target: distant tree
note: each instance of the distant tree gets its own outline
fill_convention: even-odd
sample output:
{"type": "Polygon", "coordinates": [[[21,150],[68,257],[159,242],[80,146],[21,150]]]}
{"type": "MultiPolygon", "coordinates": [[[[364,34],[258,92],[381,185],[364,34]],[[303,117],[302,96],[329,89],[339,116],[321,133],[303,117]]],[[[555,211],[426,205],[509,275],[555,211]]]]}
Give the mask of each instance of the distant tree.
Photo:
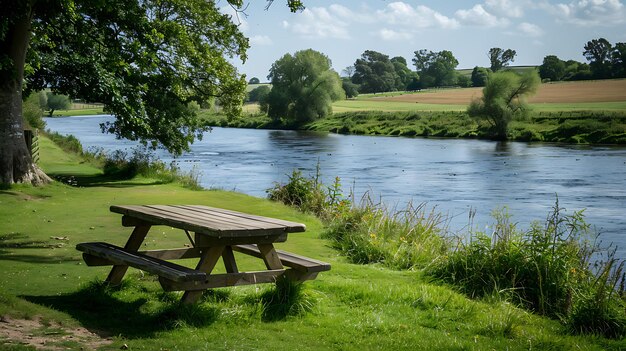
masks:
{"type": "Polygon", "coordinates": [[[299,51],[292,55],[286,54],[278,60],[272,64],[268,77],[272,84],[272,88],[267,97],[268,115],[276,121],[284,118],[287,124],[298,126],[316,119],[324,117],[332,113],[332,102],[344,98],[345,96],[339,76],[331,67],[331,60],[322,53],[310,49],[299,51]]]}
{"type": "Polygon", "coordinates": [[[622,78],[626,77],[626,43],[619,42],[621,43],[616,43],[613,49],[611,61],[612,61],[612,69],[614,77],[622,78]]]}
{"type": "Polygon", "coordinates": [[[554,55],[549,55],[544,57],[542,65],[539,68],[539,72],[541,79],[548,79],[552,81],[560,81],[564,76],[566,72],[566,67],[565,62],[560,59],[554,55]]]}
{"type": "Polygon", "coordinates": [[[479,67],[477,66],[472,70],[471,79],[472,86],[477,87],[482,87],[486,85],[488,79],[490,74],[492,73],[490,69],[489,68],[479,67]]]}
{"type": "Polygon", "coordinates": [[[472,85],[471,77],[467,75],[461,75],[461,74],[457,76],[457,85],[464,88],[469,87],[473,86],[472,85]]]}
{"type": "Polygon", "coordinates": [[[260,82],[259,78],[256,77],[252,77],[248,82],[248,84],[260,84],[260,82]]]}
{"type": "Polygon", "coordinates": [[[47,110],[50,118],[55,110],[64,110],[68,109],[71,105],[71,101],[67,95],[57,94],[51,92],[47,92],[47,106],[46,110],[47,110]]]}
{"type": "Polygon", "coordinates": [[[458,66],[458,61],[454,56],[451,51],[444,50],[439,52],[434,52],[423,49],[414,52],[414,57],[412,60],[418,72],[420,79],[421,87],[444,86],[448,86],[455,85],[457,81],[456,67],[458,66]]]}
{"type": "Polygon", "coordinates": [[[361,93],[387,92],[396,90],[396,84],[397,76],[394,65],[390,60],[388,56],[378,52],[370,50],[366,50],[359,59],[357,59],[354,65],[355,70],[352,78],[352,82],[360,86],[359,91],[361,93]]]}
{"type": "Polygon", "coordinates": [[[599,38],[587,42],[584,48],[583,54],[590,63],[591,71],[595,79],[605,79],[611,77],[611,60],[612,46],[605,38],[599,38]]]}
{"type": "Polygon", "coordinates": [[[269,93],[271,89],[268,85],[262,85],[253,89],[248,93],[248,97],[247,101],[250,102],[258,102],[265,99],[269,93]]]}
{"type": "Polygon", "coordinates": [[[573,81],[580,80],[585,80],[592,79],[592,74],[590,68],[588,64],[579,62],[574,60],[569,60],[565,62],[565,72],[563,80],[573,81]]]}
{"type": "Polygon", "coordinates": [[[342,74],[346,77],[350,79],[351,79],[355,72],[355,68],[354,65],[350,65],[352,66],[348,66],[342,70],[342,74]]]}
{"type": "Polygon", "coordinates": [[[526,97],[535,93],[540,83],[540,79],[538,73],[534,70],[526,72],[522,75],[512,72],[500,72],[492,74],[483,90],[483,94],[482,98],[472,101],[467,110],[468,114],[472,117],[486,120],[490,125],[492,129],[493,137],[498,140],[507,140],[508,124],[516,117],[523,116],[527,111],[525,100],[526,97]]]}
{"type": "Polygon", "coordinates": [[[411,71],[408,67],[406,59],[402,57],[398,56],[399,57],[393,57],[390,61],[392,62],[397,77],[396,78],[395,90],[409,90],[408,87],[411,82],[419,78],[416,72],[411,71]]]}
{"type": "Polygon", "coordinates": [[[342,79],[342,87],[345,93],[347,99],[348,98],[353,98],[358,96],[359,92],[358,90],[359,86],[353,83],[348,77],[342,79]]]}
{"type": "Polygon", "coordinates": [[[488,55],[490,62],[491,66],[490,67],[493,72],[497,72],[503,68],[507,66],[512,62],[513,62],[516,55],[516,50],[507,49],[505,50],[500,48],[494,47],[489,50],[488,55]]]}

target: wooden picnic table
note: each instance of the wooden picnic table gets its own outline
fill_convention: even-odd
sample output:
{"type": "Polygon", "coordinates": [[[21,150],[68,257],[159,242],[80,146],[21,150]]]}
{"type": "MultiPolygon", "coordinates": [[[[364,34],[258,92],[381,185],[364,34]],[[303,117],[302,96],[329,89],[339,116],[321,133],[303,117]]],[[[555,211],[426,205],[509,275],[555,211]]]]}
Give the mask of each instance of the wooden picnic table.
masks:
{"type": "Polygon", "coordinates": [[[80,243],[75,247],[83,253],[83,257],[88,266],[114,265],[106,279],[111,285],[119,284],[130,266],[158,275],[161,286],[168,291],[185,291],[181,301],[185,303],[193,303],[201,296],[203,291],[210,288],[273,282],[282,277],[298,281],[315,279],[318,273],[331,269],[329,264],[299,255],[275,249],[274,243],[287,241],[287,233],[304,232],[306,228],[304,224],[266,217],[252,215],[234,211],[197,205],[130,205],[126,206],[111,206],[109,210],[123,215],[122,226],[134,228],[124,248],[107,243],[101,242],[80,243]],[[151,226],[163,225],[181,229],[190,240],[191,247],[143,251],[139,250],[151,226]],[[267,269],[262,271],[240,272],[235,259],[234,251],[262,259],[267,269]],[[194,269],[171,262],[173,259],[198,258],[198,263],[194,269]],[[227,273],[211,274],[221,257],[227,273]],[[193,239],[190,232],[194,233],[193,239]]]}

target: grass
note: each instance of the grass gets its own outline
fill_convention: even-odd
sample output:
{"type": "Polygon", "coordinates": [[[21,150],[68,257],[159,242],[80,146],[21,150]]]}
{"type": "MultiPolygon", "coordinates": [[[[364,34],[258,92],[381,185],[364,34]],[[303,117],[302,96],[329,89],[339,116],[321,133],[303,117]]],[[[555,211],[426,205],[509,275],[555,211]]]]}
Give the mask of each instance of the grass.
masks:
{"type": "Polygon", "coordinates": [[[63,110],[55,110],[53,114],[53,117],[61,117],[74,116],[95,115],[99,115],[104,113],[102,107],[98,107],[94,108],[77,109],[63,110]]]}
{"type": "MultiPolygon", "coordinates": [[[[273,202],[236,193],[220,191],[191,191],[176,183],[162,184],[156,179],[141,177],[119,181],[102,181],[102,172],[76,156],[68,155],[42,136],[41,165],[47,172],[55,174],[80,174],[85,181],[72,186],[56,183],[40,188],[18,185],[0,193],[0,315],[20,319],[40,319],[48,323],[59,323],[68,334],[79,325],[110,339],[98,348],[105,350],[137,350],[256,349],[339,350],[381,349],[482,350],[554,350],[558,349],[617,350],[626,348],[626,341],[590,336],[572,336],[556,321],[533,315],[500,300],[472,300],[450,288],[432,283],[419,271],[399,271],[386,268],[382,264],[356,265],[350,263],[319,238],[324,228],[317,218],[273,202]],[[197,306],[181,308],[176,302],[180,294],[162,292],[155,278],[132,269],[121,289],[107,289],[98,283],[107,275],[107,267],[86,267],[74,245],[79,242],[100,240],[122,245],[130,230],[121,226],[119,216],[108,211],[110,204],[190,204],[214,206],[305,223],[308,232],[291,235],[279,248],[332,263],[332,270],[305,284],[295,293],[304,295],[301,305],[288,309],[294,313],[271,310],[271,301],[280,301],[285,295],[275,293],[272,286],[264,285],[211,290],[197,306]]],[[[158,227],[151,231],[146,241],[146,248],[181,246],[186,243],[186,236],[169,228],[158,227]]],[[[74,350],[96,348],[79,342],[67,344],[56,334],[60,338],[52,341],[74,350]]],[[[5,340],[0,342],[1,349],[24,350],[32,348],[5,340]]],[[[258,269],[258,260],[240,258],[240,266],[245,269],[258,269]]]]}

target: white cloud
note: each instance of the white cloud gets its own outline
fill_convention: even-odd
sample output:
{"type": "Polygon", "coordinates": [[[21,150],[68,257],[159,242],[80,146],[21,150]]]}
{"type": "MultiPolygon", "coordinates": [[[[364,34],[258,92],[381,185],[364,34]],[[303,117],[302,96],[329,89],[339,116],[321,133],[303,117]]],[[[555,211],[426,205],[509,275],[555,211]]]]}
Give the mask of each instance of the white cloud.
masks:
{"type": "Polygon", "coordinates": [[[583,26],[593,26],[610,25],[626,23],[626,11],[623,4],[620,0],[578,0],[573,1],[568,4],[561,3],[554,5],[545,3],[541,6],[554,14],[562,21],[583,26]]]}
{"type": "Polygon", "coordinates": [[[529,37],[534,37],[534,38],[543,36],[544,32],[540,27],[534,24],[529,23],[525,22],[521,22],[517,27],[518,31],[523,35],[529,37]]]}
{"type": "Polygon", "coordinates": [[[486,11],[482,5],[478,4],[472,8],[468,10],[460,10],[456,11],[455,16],[459,21],[461,23],[465,25],[486,27],[507,26],[510,22],[504,18],[500,19],[492,14],[486,11]]]}
{"type": "Polygon", "coordinates": [[[349,11],[348,9],[339,5],[329,7],[336,13],[331,13],[328,9],[321,7],[317,7],[307,8],[298,15],[295,20],[291,22],[283,21],[283,27],[291,30],[295,33],[308,38],[322,38],[351,39],[347,29],[348,25],[346,21],[340,19],[340,16],[346,14],[345,10],[349,11]]]}
{"type": "Polygon", "coordinates": [[[425,6],[420,5],[415,7],[409,4],[402,2],[394,2],[389,4],[382,10],[378,10],[376,13],[378,18],[389,24],[406,26],[410,28],[426,28],[430,27],[449,28],[454,28],[458,27],[458,22],[454,19],[443,15],[425,6]]]}
{"type": "Polygon", "coordinates": [[[486,0],[485,5],[491,12],[497,15],[508,17],[517,18],[521,18],[524,14],[524,8],[527,4],[527,1],[523,1],[499,0],[486,0]]]}
{"type": "Polygon", "coordinates": [[[383,28],[376,33],[380,38],[386,41],[401,41],[408,40],[413,38],[413,34],[406,32],[401,32],[386,28],[383,28]]]}
{"type": "Polygon", "coordinates": [[[256,35],[251,37],[250,38],[250,44],[253,46],[265,46],[272,45],[273,41],[268,36],[264,35],[256,35]]]}

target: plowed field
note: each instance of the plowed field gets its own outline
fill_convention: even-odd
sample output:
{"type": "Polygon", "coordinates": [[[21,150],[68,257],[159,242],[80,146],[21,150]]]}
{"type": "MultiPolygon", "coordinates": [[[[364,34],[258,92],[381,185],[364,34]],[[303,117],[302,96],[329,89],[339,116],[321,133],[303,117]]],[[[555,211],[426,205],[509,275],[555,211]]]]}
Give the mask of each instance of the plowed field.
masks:
{"type": "MultiPolygon", "coordinates": [[[[529,103],[583,103],[606,102],[615,102],[626,101],[626,79],[617,79],[613,80],[587,81],[542,84],[539,89],[536,95],[529,99],[529,103]]],[[[460,88],[456,89],[427,90],[422,92],[389,97],[372,98],[372,100],[381,101],[409,102],[414,103],[437,104],[466,105],[474,98],[482,97],[482,88],[460,88]]]]}

